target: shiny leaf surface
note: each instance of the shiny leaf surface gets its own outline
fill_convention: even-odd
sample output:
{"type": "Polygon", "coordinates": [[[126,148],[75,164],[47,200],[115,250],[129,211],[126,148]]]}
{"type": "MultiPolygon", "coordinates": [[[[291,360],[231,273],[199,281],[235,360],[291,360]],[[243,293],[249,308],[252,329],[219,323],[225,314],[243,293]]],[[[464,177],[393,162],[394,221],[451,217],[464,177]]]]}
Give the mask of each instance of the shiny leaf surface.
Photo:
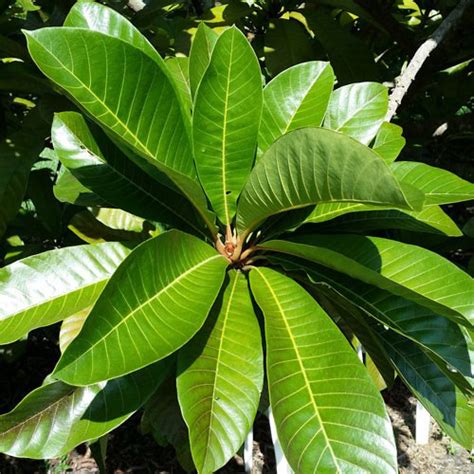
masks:
{"type": "Polygon", "coordinates": [[[362,82],[341,87],[333,92],[329,103],[328,110],[324,123],[325,127],[341,132],[350,136],[364,144],[368,145],[376,135],[386,116],[388,105],[388,97],[387,88],[381,84],[370,82],[362,82]]]}
{"type": "Polygon", "coordinates": [[[174,352],[188,341],[200,329],[218,293],[223,280],[227,261],[211,247],[194,237],[177,231],[168,231],[139,245],[116,271],[102,293],[87,319],[81,332],[64,353],[55,370],[55,376],[65,382],[77,385],[86,385],[124,375],[165,357],[174,352]]]}
{"type": "Polygon", "coordinates": [[[216,303],[205,325],[195,338],[180,351],[178,361],[178,395],[183,415],[189,428],[191,447],[195,464],[198,472],[214,472],[227,463],[242,445],[253,424],[259,403],[263,382],[263,355],[259,324],[254,312],[246,278],[241,272],[232,271],[226,288],[222,296],[216,303]]]}
{"type": "Polygon", "coordinates": [[[319,127],[323,120],[334,84],[334,73],[329,63],[313,61],[294,66],[282,72],[267,84],[263,93],[263,109],[259,132],[258,141],[259,152],[263,153],[271,146],[276,139],[294,129],[306,127],[319,127]]]}
{"type": "Polygon", "coordinates": [[[237,199],[251,169],[254,159],[262,105],[262,85],[260,69],[257,58],[246,38],[237,28],[233,27],[223,33],[216,42],[209,65],[203,76],[195,97],[193,120],[193,134],[195,161],[201,183],[215,211],[222,223],[230,224],[235,212],[237,199]]]}
{"type": "Polygon", "coordinates": [[[16,341],[33,329],[52,324],[85,308],[94,303],[108,280],[118,266],[131,250],[119,243],[106,243],[92,246],[86,245],[48,251],[19,261],[0,269],[0,344],[16,341]]]}
{"type": "Polygon", "coordinates": [[[303,288],[287,277],[270,269],[256,268],[251,271],[251,288],[256,300],[264,315],[267,346],[267,372],[271,404],[280,440],[287,458],[295,472],[347,472],[352,470],[382,473],[397,472],[396,452],[391,425],[381,396],[351,346],[331,319],[303,288]]]}

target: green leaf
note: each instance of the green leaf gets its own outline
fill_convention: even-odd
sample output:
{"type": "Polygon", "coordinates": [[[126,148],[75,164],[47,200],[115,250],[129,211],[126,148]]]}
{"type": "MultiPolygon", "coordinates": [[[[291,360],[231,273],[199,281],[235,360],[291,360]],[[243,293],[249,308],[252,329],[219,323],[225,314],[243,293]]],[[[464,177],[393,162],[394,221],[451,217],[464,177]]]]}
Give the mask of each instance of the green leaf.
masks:
{"type": "Polygon", "coordinates": [[[167,59],[165,63],[171,75],[179,92],[186,111],[190,113],[192,108],[192,101],[189,76],[189,58],[185,57],[174,57],[167,59]]]}
{"type": "MultiPolygon", "coordinates": [[[[342,311],[341,315],[358,337],[362,334],[366,342],[369,336],[371,344],[375,343],[378,347],[376,352],[381,351],[391,359],[391,363],[404,382],[412,392],[421,402],[440,425],[444,432],[448,433],[452,438],[470,450],[473,421],[473,414],[472,407],[468,406],[468,401],[447,374],[447,370],[440,369],[439,362],[431,360],[428,352],[418,345],[380,324],[358,311],[356,306],[351,307],[346,303],[339,306],[341,295],[334,292],[330,297],[332,305],[337,305],[342,311]]],[[[430,329],[430,334],[434,333],[430,329]]]]}
{"type": "MultiPolygon", "coordinates": [[[[275,214],[300,208],[322,202],[347,201],[389,205],[408,209],[413,206],[383,160],[371,150],[342,134],[325,129],[309,128],[291,132],[277,140],[268,150],[252,171],[240,198],[237,219],[238,233],[252,230],[266,218],[275,214]]],[[[416,201],[421,196],[415,196],[416,201]]]]}
{"type": "Polygon", "coordinates": [[[133,214],[168,224],[181,229],[192,230],[197,234],[205,235],[204,227],[196,218],[194,209],[188,201],[178,193],[158,183],[133,163],[96,127],[91,129],[81,115],[75,112],[64,112],[55,115],[52,128],[52,139],[58,158],[85,187],[105,200],[109,205],[123,209],[133,214]]]}
{"type": "Polygon", "coordinates": [[[307,235],[300,237],[295,237],[287,241],[277,240],[266,242],[259,246],[264,249],[285,253],[326,266],[354,278],[413,301],[451,319],[461,325],[471,326],[474,322],[474,280],[452,263],[431,251],[416,246],[376,237],[368,237],[353,235],[307,235]]]}
{"type": "Polygon", "coordinates": [[[354,312],[354,307],[362,313],[359,319],[369,317],[415,343],[425,351],[448,377],[461,389],[468,393],[474,392],[469,381],[474,375],[470,359],[472,340],[457,324],[425,307],[399,296],[386,291],[313,264],[306,265],[300,264],[303,270],[315,287],[324,293],[327,285],[333,289],[326,295],[333,301],[342,299],[347,310],[354,312]]]}
{"type": "Polygon", "coordinates": [[[294,281],[270,269],[254,268],[250,275],[251,288],[257,302],[264,314],[267,346],[267,373],[271,405],[277,428],[278,435],[287,459],[296,472],[347,472],[355,469],[359,471],[393,473],[397,472],[396,451],[392,430],[383,400],[351,346],[330,318],[312,298],[294,281]]]}
{"type": "Polygon", "coordinates": [[[66,18],[63,26],[87,29],[98,32],[118,38],[146,54],[164,69],[164,61],[155,49],[138,29],[121,14],[114,10],[98,3],[81,1],[74,4],[66,18]]]}
{"type": "Polygon", "coordinates": [[[194,237],[177,231],[169,231],[145,242],[136,248],[117,270],[99,297],[80,334],[67,349],[60,360],[54,374],[59,379],[74,385],[86,385],[124,375],[168,356],[186,343],[202,326],[218,293],[224,277],[227,261],[211,247],[194,237]]]}
{"type": "MultiPolygon", "coordinates": [[[[94,244],[111,241],[138,241],[145,240],[150,234],[140,226],[140,230],[126,230],[118,228],[114,228],[104,222],[103,218],[109,214],[122,213],[127,214],[123,211],[116,209],[99,208],[93,212],[86,210],[77,213],[69,220],[68,228],[82,240],[87,243],[94,244]],[[102,220],[98,217],[102,216],[102,220]]],[[[144,220],[128,214],[132,218],[139,220],[144,224],[144,220]]]]}
{"type": "Polygon", "coordinates": [[[179,94],[165,67],[161,67],[147,55],[138,49],[114,37],[86,29],[61,27],[63,28],[42,28],[26,34],[30,54],[44,74],[63,89],[96,121],[120,142],[125,144],[137,153],[136,162],[142,168],[148,164],[168,176],[193,204],[207,223],[210,229],[214,229],[212,218],[208,211],[204,193],[197,182],[192,154],[188,119],[179,98],[179,94]]]}
{"type": "Polygon", "coordinates": [[[302,10],[310,28],[314,31],[315,37],[323,46],[335,71],[338,82],[340,85],[368,80],[379,81],[381,76],[370,48],[367,47],[367,44],[338,23],[338,20],[333,18],[329,9],[320,7],[315,10],[302,10]]]}
{"type": "Polygon", "coordinates": [[[425,193],[425,205],[440,205],[466,201],[474,199],[474,184],[462,179],[449,171],[417,162],[396,162],[391,165],[392,172],[400,181],[415,186],[425,193]]]}
{"type": "Polygon", "coordinates": [[[383,122],[378,131],[372,149],[378,154],[388,163],[393,162],[398,156],[405,145],[406,141],[404,137],[402,136],[403,130],[400,126],[387,122],[383,122]]]}
{"type": "Polygon", "coordinates": [[[350,136],[364,144],[368,145],[376,135],[385,118],[388,107],[388,95],[387,88],[381,84],[372,82],[362,82],[341,87],[332,93],[324,123],[324,127],[339,131],[350,136]]]}
{"type": "Polygon", "coordinates": [[[449,436],[468,450],[472,450],[473,421],[473,410],[466,398],[445,375],[429,358],[421,349],[400,336],[390,331],[379,330],[378,334],[381,339],[381,343],[391,358],[399,374],[405,383],[440,426],[449,436]]]}
{"type": "Polygon", "coordinates": [[[303,223],[316,223],[325,222],[338,216],[344,215],[344,217],[325,224],[323,229],[326,233],[333,229],[337,232],[369,232],[374,230],[391,229],[402,229],[419,232],[448,235],[454,237],[462,236],[462,232],[453,220],[438,206],[431,206],[418,211],[382,210],[384,206],[377,206],[362,204],[334,203],[336,204],[320,204],[303,223]]]}
{"type": "Polygon", "coordinates": [[[0,344],[12,342],[22,337],[33,329],[52,324],[78,312],[94,303],[109,278],[123,259],[129,254],[130,250],[118,242],[91,246],[87,245],[48,251],[16,262],[0,270],[0,344]]]}
{"type": "Polygon", "coordinates": [[[265,33],[264,40],[265,63],[267,68],[273,76],[296,64],[312,60],[315,55],[314,42],[302,23],[292,18],[288,19],[280,18],[270,20],[267,32],[265,33]]]}
{"type": "Polygon", "coordinates": [[[79,311],[79,312],[64,319],[61,325],[59,337],[59,346],[62,354],[67,347],[72,341],[78,335],[82,328],[93,306],[91,306],[79,311]]]}
{"type": "Polygon", "coordinates": [[[213,48],[218,38],[218,34],[204,23],[200,23],[198,27],[191,47],[189,61],[189,72],[190,84],[193,97],[194,97],[205,71],[209,64],[213,48]]]}
{"type": "Polygon", "coordinates": [[[11,412],[0,416],[0,451],[8,455],[38,459],[44,459],[63,456],[83,442],[93,440],[109,432],[124,422],[146,402],[167,374],[166,368],[161,362],[137,372],[115,380],[86,387],[74,387],[58,382],[53,382],[38,388],[25,397],[11,412]]]}
{"type": "Polygon", "coordinates": [[[79,206],[99,206],[108,205],[105,201],[80,183],[72,174],[69,170],[63,166],[58,174],[57,180],[53,187],[54,196],[61,202],[73,204],[79,206]]]}
{"type": "Polygon", "coordinates": [[[200,180],[213,208],[223,224],[230,224],[235,212],[237,199],[251,169],[254,159],[262,105],[262,83],[260,69],[257,58],[246,38],[235,26],[224,32],[216,42],[209,65],[202,78],[195,99],[193,121],[193,133],[195,160],[200,180]]]}
{"type": "Polygon", "coordinates": [[[329,63],[313,61],[294,66],[282,72],[267,84],[263,93],[263,109],[258,138],[259,151],[264,152],[271,146],[276,139],[290,131],[305,127],[319,127],[323,121],[334,82],[334,73],[329,63]]]}
{"type": "Polygon", "coordinates": [[[263,355],[259,324],[254,312],[245,276],[241,272],[231,271],[230,279],[221,299],[217,301],[204,327],[193,340],[180,351],[178,361],[178,396],[182,412],[189,429],[191,446],[194,462],[198,472],[214,472],[226,464],[242,445],[253,424],[258,406],[263,384],[263,355]]]}

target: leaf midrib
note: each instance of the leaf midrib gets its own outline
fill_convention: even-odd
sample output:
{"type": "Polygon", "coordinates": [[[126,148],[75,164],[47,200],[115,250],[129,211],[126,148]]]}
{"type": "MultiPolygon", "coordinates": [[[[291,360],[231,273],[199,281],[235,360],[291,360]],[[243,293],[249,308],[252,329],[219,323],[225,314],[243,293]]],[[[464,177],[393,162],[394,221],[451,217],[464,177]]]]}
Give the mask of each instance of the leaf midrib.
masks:
{"type": "Polygon", "coordinates": [[[269,282],[258,268],[253,269],[258,272],[262,279],[265,283],[277,306],[280,313],[295,353],[296,354],[299,367],[304,380],[307,391],[316,416],[318,420],[328,448],[335,464],[338,474],[342,474],[334,452],[321,417],[315,400],[312,393],[311,388],[300,354],[290,327],[286,319],[284,310],[281,305],[274,291],[269,282]]]}
{"type": "Polygon", "coordinates": [[[232,66],[232,61],[235,37],[235,32],[233,32],[230,47],[229,62],[229,66],[227,72],[226,88],[224,110],[223,118],[222,139],[222,150],[221,154],[222,160],[222,181],[224,204],[224,211],[226,222],[226,224],[230,224],[229,207],[228,199],[230,199],[227,195],[227,187],[226,164],[226,153],[227,123],[228,107],[230,86],[230,82],[232,66]]]}

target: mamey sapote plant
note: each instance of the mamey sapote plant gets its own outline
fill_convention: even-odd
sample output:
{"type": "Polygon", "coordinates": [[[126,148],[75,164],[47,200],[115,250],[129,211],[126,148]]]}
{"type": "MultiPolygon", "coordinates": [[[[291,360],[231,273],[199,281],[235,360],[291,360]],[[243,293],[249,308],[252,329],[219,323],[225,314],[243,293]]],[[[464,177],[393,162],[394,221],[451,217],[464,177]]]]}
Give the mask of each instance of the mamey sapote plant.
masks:
{"type": "MultiPolygon", "coordinates": [[[[384,121],[387,108],[387,90],[378,83],[360,83],[333,89],[335,80],[330,64],[321,62],[302,63],[281,73],[263,87],[258,60],[244,35],[234,27],[218,35],[201,25],[188,58],[163,60],[142,35],[119,14],[98,4],[82,2],[75,5],[63,26],[26,32],[30,54],[42,72],[71,98],[83,112],[58,112],[52,127],[53,148],[61,163],[84,188],[112,206],[161,224],[167,231],[134,245],[112,242],[59,249],[32,256],[0,270],[0,343],[7,344],[25,336],[30,330],[63,320],[61,359],[43,386],[30,393],[12,412],[0,416],[0,450],[13,456],[37,458],[60,456],[81,442],[99,439],[145,405],[144,423],[160,441],[177,439],[159,416],[175,416],[175,425],[186,422],[193,465],[202,474],[218,470],[239,450],[252,426],[265,386],[284,453],[295,472],[397,472],[396,451],[391,425],[379,390],[398,375],[450,436],[469,450],[472,440],[472,366],[471,359],[474,295],[472,279],[449,261],[426,249],[382,237],[374,231],[405,229],[456,236],[461,232],[439,206],[474,198],[474,186],[444,170],[413,162],[394,162],[404,144],[400,128],[384,121]],[[361,363],[355,350],[361,343],[367,353],[367,368],[361,363]]],[[[189,441],[179,437],[180,451],[189,441]]]]}

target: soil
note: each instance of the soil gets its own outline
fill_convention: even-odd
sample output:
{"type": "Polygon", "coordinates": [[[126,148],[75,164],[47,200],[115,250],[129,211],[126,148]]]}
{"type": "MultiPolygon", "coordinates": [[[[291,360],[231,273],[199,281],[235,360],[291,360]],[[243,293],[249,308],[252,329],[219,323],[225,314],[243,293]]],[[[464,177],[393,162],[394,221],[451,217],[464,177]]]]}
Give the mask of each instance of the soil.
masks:
{"type": "MultiPolygon", "coordinates": [[[[431,438],[429,444],[421,446],[415,444],[414,434],[416,401],[401,382],[397,381],[393,387],[383,393],[394,429],[397,444],[400,473],[443,474],[474,473],[472,458],[469,453],[446,437],[433,422],[431,429],[431,438]]],[[[186,472],[179,466],[173,449],[158,446],[151,436],[141,434],[139,430],[139,415],[137,414],[109,435],[106,463],[106,473],[121,474],[130,473],[149,474],[180,474],[186,472]]],[[[6,363],[0,356],[0,412],[5,412],[12,408],[28,391],[40,385],[43,379],[53,368],[57,355],[57,346],[54,335],[40,330],[34,332],[24,344],[14,362],[6,363]]],[[[88,446],[82,445],[63,458],[46,461],[32,461],[0,455],[0,474],[57,474],[69,472],[79,474],[98,473],[99,470],[88,446]]],[[[252,474],[276,473],[274,454],[267,417],[258,414],[254,430],[254,469],[252,474]]],[[[232,474],[244,472],[242,457],[237,455],[225,468],[219,470],[219,474],[232,474]]]]}

